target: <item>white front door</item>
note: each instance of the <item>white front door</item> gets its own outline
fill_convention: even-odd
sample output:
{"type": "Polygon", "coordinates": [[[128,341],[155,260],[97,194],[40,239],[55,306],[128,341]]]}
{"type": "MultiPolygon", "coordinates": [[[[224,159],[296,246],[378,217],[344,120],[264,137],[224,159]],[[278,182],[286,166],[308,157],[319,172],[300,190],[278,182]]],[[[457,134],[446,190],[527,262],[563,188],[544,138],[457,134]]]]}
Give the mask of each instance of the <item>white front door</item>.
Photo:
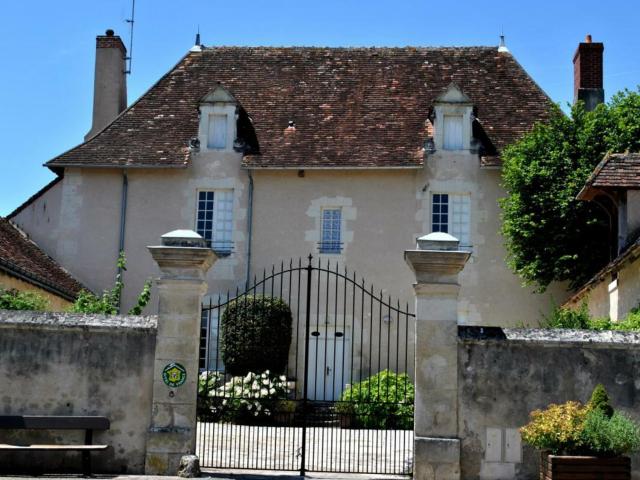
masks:
{"type": "Polygon", "coordinates": [[[349,382],[350,361],[347,357],[350,353],[348,347],[349,341],[346,337],[344,327],[317,327],[311,326],[309,342],[308,399],[319,401],[334,401],[339,400],[345,384],[349,382]],[[345,372],[345,364],[347,367],[345,372]]]}

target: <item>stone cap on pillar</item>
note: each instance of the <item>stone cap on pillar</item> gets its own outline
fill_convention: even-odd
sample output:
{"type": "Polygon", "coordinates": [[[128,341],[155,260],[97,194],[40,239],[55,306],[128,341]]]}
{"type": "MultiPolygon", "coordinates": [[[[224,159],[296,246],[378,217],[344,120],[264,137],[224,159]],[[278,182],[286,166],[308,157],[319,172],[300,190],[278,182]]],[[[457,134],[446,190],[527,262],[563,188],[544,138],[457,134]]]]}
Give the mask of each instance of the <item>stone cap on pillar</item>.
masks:
{"type": "Polygon", "coordinates": [[[443,232],[435,232],[418,238],[416,250],[406,250],[404,256],[405,260],[416,276],[417,282],[442,283],[457,283],[457,276],[463,269],[470,256],[470,252],[459,250],[459,240],[451,235],[443,232]]]}
{"type": "Polygon", "coordinates": [[[161,241],[163,246],[197,247],[206,248],[206,241],[201,235],[191,230],[179,229],[167,233],[161,236],[161,241]]]}
{"type": "Polygon", "coordinates": [[[206,273],[217,259],[215,253],[207,247],[205,239],[196,232],[189,230],[175,230],[161,236],[162,245],[147,247],[162,272],[162,278],[182,278],[203,279],[206,273]]]}

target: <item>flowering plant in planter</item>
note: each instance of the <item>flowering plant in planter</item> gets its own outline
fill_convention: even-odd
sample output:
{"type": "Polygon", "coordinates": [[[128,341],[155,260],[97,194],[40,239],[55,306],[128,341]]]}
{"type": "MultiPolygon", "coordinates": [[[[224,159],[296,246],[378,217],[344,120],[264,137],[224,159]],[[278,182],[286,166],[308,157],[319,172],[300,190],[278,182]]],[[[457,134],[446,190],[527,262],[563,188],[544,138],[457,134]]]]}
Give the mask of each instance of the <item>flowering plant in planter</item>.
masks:
{"type": "Polygon", "coordinates": [[[536,410],[531,413],[531,422],[520,429],[524,442],[542,451],[541,462],[542,478],[556,479],[565,478],[574,478],[579,472],[585,480],[599,478],[604,474],[612,472],[620,474],[620,478],[630,478],[630,459],[624,455],[640,449],[640,426],[627,416],[614,410],[609,403],[609,398],[603,386],[599,384],[594,390],[590,400],[586,405],[572,400],[560,405],[552,404],[545,410],[536,410]]]}

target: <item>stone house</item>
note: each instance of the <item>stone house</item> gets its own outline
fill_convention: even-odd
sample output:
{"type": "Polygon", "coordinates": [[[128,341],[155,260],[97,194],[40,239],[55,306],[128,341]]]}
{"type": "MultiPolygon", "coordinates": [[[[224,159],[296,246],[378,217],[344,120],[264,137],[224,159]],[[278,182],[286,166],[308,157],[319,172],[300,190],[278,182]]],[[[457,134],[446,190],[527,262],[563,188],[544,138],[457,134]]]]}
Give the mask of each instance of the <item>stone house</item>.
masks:
{"type": "Polygon", "coordinates": [[[612,261],[607,265],[565,302],[564,307],[579,308],[583,303],[587,304],[590,314],[595,317],[609,316],[613,321],[621,320],[633,309],[640,305],[640,153],[630,153],[607,154],[595,169],[578,195],[578,199],[598,202],[608,213],[611,220],[612,237],[617,238],[612,248],[612,261]]]}
{"type": "Polygon", "coordinates": [[[0,217],[0,290],[12,290],[36,292],[48,301],[48,310],[59,311],[68,309],[83,287],[75,278],[41,250],[38,246],[21,231],[4,218],[0,217]]]}
{"type": "MultiPolygon", "coordinates": [[[[208,275],[211,295],[250,284],[252,277],[275,264],[313,254],[317,259],[348,266],[385,294],[403,301],[410,299],[411,273],[400,256],[423,234],[441,230],[456,236],[473,255],[462,276],[459,323],[490,325],[534,325],[553,301],[562,301],[566,293],[559,287],[541,296],[521,286],[521,280],[508,269],[500,231],[500,152],[550,113],[552,102],[505,47],[400,48],[194,47],[140,98],[126,108],[125,49],[120,38],[111,31],[97,38],[93,127],[83,143],[45,163],[59,177],[9,217],[94,292],[112,285],[118,251],[125,250],[129,260],[123,306],[128,309],[145,279],[157,273],[146,248],[165,232],[178,228],[193,229],[203,235],[220,258],[208,275]]],[[[576,86],[590,75],[587,49],[577,49],[576,86]]]]}

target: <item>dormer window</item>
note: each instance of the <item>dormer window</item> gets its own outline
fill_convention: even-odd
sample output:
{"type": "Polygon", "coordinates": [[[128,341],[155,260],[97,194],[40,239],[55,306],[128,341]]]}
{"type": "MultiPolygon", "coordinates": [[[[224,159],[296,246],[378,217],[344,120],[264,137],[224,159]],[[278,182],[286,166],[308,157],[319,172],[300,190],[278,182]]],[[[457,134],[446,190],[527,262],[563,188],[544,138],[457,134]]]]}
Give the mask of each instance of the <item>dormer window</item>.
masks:
{"type": "Polygon", "coordinates": [[[228,120],[228,114],[210,114],[208,121],[208,133],[207,148],[212,149],[223,149],[227,148],[228,120]]]}
{"type": "Polygon", "coordinates": [[[440,150],[451,151],[471,151],[472,129],[472,122],[473,106],[469,97],[462,92],[455,84],[451,84],[444,93],[437,98],[434,103],[434,146],[436,151],[440,150]]]}
{"type": "Polygon", "coordinates": [[[220,86],[218,86],[201,100],[200,105],[200,123],[199,136],[200,144],[206,146],[206,150],[221,151],[228,151],[232,149],[237,135],[237,113],[238,109],[237,102],[233,96],[225,89],[220,86]]]}
{"type": "Polygon", "coordinates": [[[444,137],[443,146],[444,150],[463,150],[463,115],[449,115],[445,114],[443,123],[444,133],[444,137]]]}
{"type": "Polygon", "coordinates": [[[209,93],[202,98],[199,105],[200,117],[198,140],[202,151],[234,151],[246,153],[259,153],[259,148],[254,128],[250,117],[231,93],[219,84],[209,93]]]}

